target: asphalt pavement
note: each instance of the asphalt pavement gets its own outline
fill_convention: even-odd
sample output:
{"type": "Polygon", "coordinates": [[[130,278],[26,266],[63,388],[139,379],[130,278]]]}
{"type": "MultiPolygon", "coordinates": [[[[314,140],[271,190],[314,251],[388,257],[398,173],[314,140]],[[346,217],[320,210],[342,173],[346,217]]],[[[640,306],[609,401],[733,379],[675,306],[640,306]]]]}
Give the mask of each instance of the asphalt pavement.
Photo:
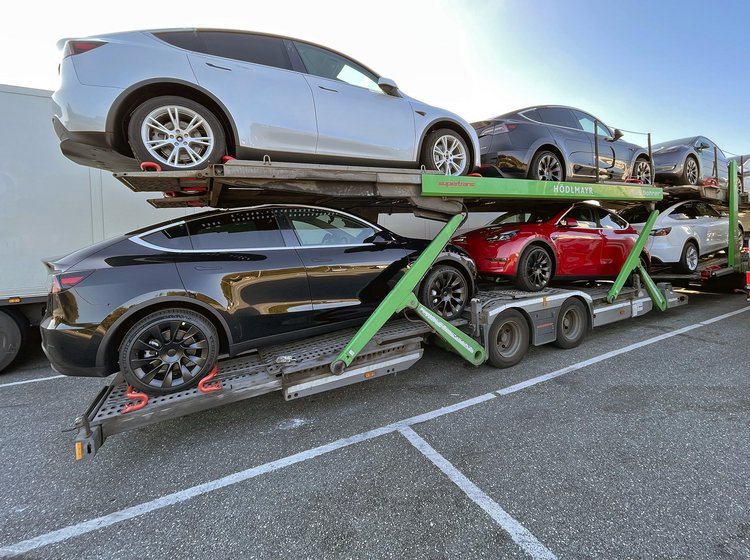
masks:
{"type": "Polygon", "coordinates": [[[0,377],[0,556],[41,559],[166,558],[395,558],[750,559],[750,345],[750,307],[742,295],[689,293],[690,305],[595,329],[578,349],[533,348],[522,363],[508,370],[471,366],[439,348],[428,348],[423,359],[406,372],[287,403],[276,393],[112,436],[92,460],[75,462],[69,429],[107,380],[58,377],[35,347],[14,368],[0,377]]]}

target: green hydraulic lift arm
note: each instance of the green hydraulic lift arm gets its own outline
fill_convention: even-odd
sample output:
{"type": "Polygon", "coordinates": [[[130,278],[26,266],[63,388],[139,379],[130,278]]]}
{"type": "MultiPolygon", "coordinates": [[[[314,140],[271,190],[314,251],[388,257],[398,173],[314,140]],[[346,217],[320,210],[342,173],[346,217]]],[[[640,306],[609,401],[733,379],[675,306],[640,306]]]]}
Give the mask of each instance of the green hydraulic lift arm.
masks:
{"type": "Polygon", "coordinates": [[[730,161],[729,170],[728,194],[729,214],[729,239],[727,256],[728,258],[728,267],[732,268],[736,266],[739,262],[737,251],[738,249],[737,239],[739,234],[738,219],[738,202],[737,165],[736,161],[730,161]]]}
{"type": "Polygon", "coordinates": [[[485,349],[471,337],[420,303],[414,294],[414,290],[458,228],[463,222],[466,216],[461,214],[452,217],[407,271],[332,363],[331,372],[337,375],[341,375],[358,354],[370,341],[377,332],[393,315],[407,308],[414,309],[421,318],[452,348],[469,362],[478,365],[485,361],[485,349]]]}

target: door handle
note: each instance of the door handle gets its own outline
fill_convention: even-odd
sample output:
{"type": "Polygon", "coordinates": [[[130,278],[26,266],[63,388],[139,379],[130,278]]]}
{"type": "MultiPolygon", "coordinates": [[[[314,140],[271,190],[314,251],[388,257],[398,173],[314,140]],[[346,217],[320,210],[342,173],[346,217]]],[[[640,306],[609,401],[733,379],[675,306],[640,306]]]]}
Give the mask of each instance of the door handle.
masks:
{"type": "Polygon", "coordinates": [[[206,62],[206,65],[213,68],[220,69],[227,71],[233,71],[229,68],[227,68],[222,66],[216,65],[212,63],[206,62]]]}
{"type": "Polygon", "coordinates": [[[331,258],[313,258],[312,257],[311,262],[320,263],[328,263],[333,262],[333,259],[331,258]]]}
{"type": "Polygon", "coordinates": [[[347,268],[338,266],[339,267],[329,267],[328,271],[331,272],[346,272],[347,270],[347,268]]]}
{"type": "Polygon", "coordinates": [[[326,91],[334,92],[338,92],[339,91],[334,89],[321,86],[319,85],[318,87],[326,91]]]}
{"type": "Polygon", "coordinates": [[[222,266],[214,266],[196,265],[198,266],[194,266],[195,270],[202,270],[200,271],[209,270],[222,270],[222,266]]]}

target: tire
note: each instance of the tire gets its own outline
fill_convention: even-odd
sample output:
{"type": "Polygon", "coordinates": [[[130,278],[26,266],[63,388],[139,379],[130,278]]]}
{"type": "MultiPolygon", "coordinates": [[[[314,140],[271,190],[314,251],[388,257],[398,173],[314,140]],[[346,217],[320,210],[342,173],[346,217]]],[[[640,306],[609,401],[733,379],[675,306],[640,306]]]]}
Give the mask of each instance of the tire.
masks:
{"type": "Polygon", "coordinates": [[[679,270],[685,273],[695,273],[698,267],[699,251],[697,244],[693,241],[688,241],[684,246],[678,266],[679,270]]]}
{"type": "Polygon", "coordinates": [[[514,284],[520,290],[530,292],[540,291],[547,287],[551,279],[554,266],[553,258],[545,248],[539,245],[532,245],[523,250],[518,262],[514,284]]]}
{"type": "Polygon", "coordinates": [[[497,368],[508,368],[520,362],[526,354],[529,347],[530,335],[528,323],[522,313],[515,309],[508,309],[497,316],[490,329],[488,339],[488,357],[490,364],[497,368]]]}
{"type": "Polygon", "coordinates": [[[465,140],[454,130],[444,128],[433,131],[427,135],[423,144],[420,162],[427,170],[439,171],[447,175],[464,175],[470,173],[473,167],[469,150],[465,140]]]}
{"type": "Polygon", "coordinates": [[[134,387],[149,394],[160,395],[181,391],[196,385],[215,365],[219,348],[219,338],[214,326],[203,314],[187,309],[172,308],[153,312],[136,323],[126,332],[119,350],[119,364],[126,381],[134,387]]]}
{"type": "Polygon", "coordinates": [[[535,154],[529,167],[528,174],[528,178],[534,180],[557,181],[565,181],[565,167],[559,156],[553,152],[547,150],[543,150],[535,154]]]}
{"type": "Polygon", "coordinates": [[[745,234],[743,228],[739,225],[738,226],[737,233],[736,248],[738,257],[744,245],[744,238],[745,234]]]}
{"type": "Polygon", "coordinates": [[[418,297],[421,303],[445,319],[452,320],[460,317],[470,297],[470,290],[469,283],[464,274],[453,266],[445,265],[437,265],[429,271],[420,286],[418,297]]]}
{"type": "Polygon", "coordinates": [[[632,177],[641,180],[645,184],[649,185],[653,183],[651,167],[647,159],[642,157],[638,157],[634,165],[632,177]]]}
{"type": "Polygon", "coordinates": [[[697,159],[693,155],[688,155],[683,166],[683,171],[680,177],[680,184],[687,185],[697,185],[698,183],[700,173],[697,159]]]}
{"type": "Polygon", "coordinates": [[[27,330],[24,326],[15,316],[0,310],[0,372],[7,368],[16,360],[24,345],[27,330]]]}
{"type": "Polygon", "coordinates": [[[208,109],[202,105],[189,99],[177,96],[161,96],[146,101],[137,107],[132,114],[128,127],[128,140],[135,157],[141,162],[148,161],[157,163],[163,170],[187,170],[202,169],[211,164],[219,162],[221,157],[226,154],[226,141],[224,129],[217,117],[208,109]],[[195,124],[194,119],[203,119],[195,124]],[[155,146],[146,146],[149,141],[155,146]],[[181,132],[172,134],[175,130],[181,132]]]}
{"type": "Polygon", "coordinates": [[[564,302],[558,315],[556,328],[557,338],[554,343],[557,346],[564,349],[570,349],[578,346],[583,342],[588,330],[588,309],[579,299],[571,298],[564,302]]]}

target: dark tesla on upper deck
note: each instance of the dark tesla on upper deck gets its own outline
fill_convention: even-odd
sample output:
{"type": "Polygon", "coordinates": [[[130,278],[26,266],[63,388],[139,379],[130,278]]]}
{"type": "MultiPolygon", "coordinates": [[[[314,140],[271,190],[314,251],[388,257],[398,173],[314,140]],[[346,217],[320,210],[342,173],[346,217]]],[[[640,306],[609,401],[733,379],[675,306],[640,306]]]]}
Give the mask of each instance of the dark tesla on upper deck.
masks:
{"type": "Polygon", "coordinates": [[[647,150],[639,146],[622,140],[622,132],[607,126],[595,117],[578,109],[560,106],[536,106],[508,113],[488,120],[472,123],[479,135],[482,175],[498,175],[503,177],[558,181],[594,181],[596,177],[595,138],[595,126],[598,131],[600,180],[622,181],[626,179],[638,179],[647,184],[653,183],[647,150]]]}

